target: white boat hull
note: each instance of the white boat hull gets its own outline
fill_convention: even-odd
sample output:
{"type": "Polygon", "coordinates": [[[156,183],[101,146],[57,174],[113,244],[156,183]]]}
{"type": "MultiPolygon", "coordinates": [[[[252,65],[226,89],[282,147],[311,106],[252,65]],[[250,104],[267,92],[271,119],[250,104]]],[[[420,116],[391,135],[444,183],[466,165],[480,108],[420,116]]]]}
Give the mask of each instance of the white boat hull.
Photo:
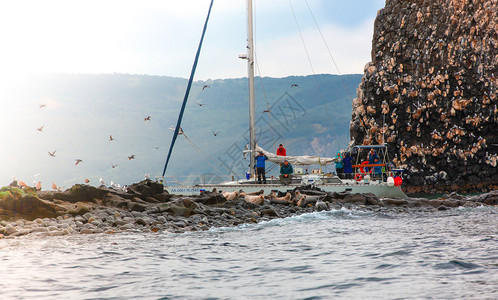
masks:
{"type": "MultiPolygon", "coordinates": [[[[304,186],[301,184],[293,184],[286,186],[279,184],[259,184],[249,183],[247,184],[234,182],[236,183],[210,184],[176,187],[165,187],[166,191],[171,194],[194,195],[198,195],[202,191],[211,191],[215,189],[218,191],[227,191],[229,192],[242,190],[247,193],[255,192],[263,190],[265,194],[269,194],[273,191],[287,192],[297,187],[304,186]]],[[[356,193],[371,193],[380,198],[407,198],[407,195],[397,186],[392,186],[385,183],[372,182],[370,183],[357,183],[352,180],[350,182],[346,182],[339,184],[318,184],[315,186],[326,192],[335,192],[339,193],[343,192],[356,193]]]]}

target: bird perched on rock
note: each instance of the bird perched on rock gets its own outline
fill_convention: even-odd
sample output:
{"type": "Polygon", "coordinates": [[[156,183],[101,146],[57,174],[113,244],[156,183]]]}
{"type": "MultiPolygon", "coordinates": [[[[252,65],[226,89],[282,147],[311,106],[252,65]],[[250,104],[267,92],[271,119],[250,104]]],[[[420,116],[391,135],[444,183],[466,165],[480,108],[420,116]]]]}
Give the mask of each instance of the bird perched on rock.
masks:
{"type": "Polygon", "coordinates": [[[99,182],[101,186],[105,186],[106,185],[105,181],[101,178],[99,178],[99,182]]]}
{"type": "Polygon", "coordinates": [[[210,86],[208,85],[204,85],[202,89],[203,90],[206,88],[210,88],[210,86]]]}
{"type": "Polygon", "coordinates": [[[51,157],[55,157],[55,155],[56,151],[52,151],[54,152],[48,152],[48,153],[51,157]]]}
{"type": "Polygon", "coordinates": [[[44,127],[44,125],[39,128],[37,128],[38,131],[42,132],[44,127]]]}
{"type": "Polygon", "coordinates": [[[90,180],[86,178],[84,181],[87,185],[90,181],[90,180]]]}
{"type": "Polygon", "coordinates": [[[83,161],[80,159],[75,159],[76,163],[75,161],[75,165],[77,165],[81,162],[83,161]]]}
{"type": "Polygon", "coordinates": [[[150,178],[150,174],[146,173],[145,176],[144,174],[145,180],[149,180],[150,178]]]}
{"type": "Polygon", "coordinates": [[[128,156],[129,161],[130,160],[135,159],[135,155],[133,154],[130,156],[128,156]]]}

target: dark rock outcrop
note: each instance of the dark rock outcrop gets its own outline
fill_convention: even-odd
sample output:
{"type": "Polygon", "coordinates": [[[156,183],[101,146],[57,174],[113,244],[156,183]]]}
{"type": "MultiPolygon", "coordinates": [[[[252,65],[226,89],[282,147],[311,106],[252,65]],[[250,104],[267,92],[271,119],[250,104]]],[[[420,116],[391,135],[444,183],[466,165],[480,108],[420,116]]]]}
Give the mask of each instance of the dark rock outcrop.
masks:
{"type": "Polygon", "coordinates": [[[455,0],[387,0],[385,7],[379,11],[376,19],[372,44],[372,61],[365,66],[365,73],[353,103],[353,110],[350,131],[353,145],[366,145],[387,143],[394,163],[407,170],[404,182],[407,193],[464,192],[482,192],[498,188],[497,162],[498,158],[498,2],[494,0],[471,1],[455,0]]]}

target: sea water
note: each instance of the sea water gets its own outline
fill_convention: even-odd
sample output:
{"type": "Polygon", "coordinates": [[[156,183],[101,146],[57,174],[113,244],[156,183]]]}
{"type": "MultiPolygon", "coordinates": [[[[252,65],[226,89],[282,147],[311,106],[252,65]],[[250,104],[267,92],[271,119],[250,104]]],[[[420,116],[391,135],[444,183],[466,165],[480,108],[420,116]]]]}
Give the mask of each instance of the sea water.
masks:
{"type": "Polygon", "coordinates": [[[30,235],[18,238],[0,240],[0,299],[332,299],[498,299],[498,207],[482,207],[469,209],[462,208],[445,211],[399,210],[379,212],[346,209],[308,214],[256,224],[180,234],[127,232],[113,235],[103,234],[44,237],[30,235]]]}

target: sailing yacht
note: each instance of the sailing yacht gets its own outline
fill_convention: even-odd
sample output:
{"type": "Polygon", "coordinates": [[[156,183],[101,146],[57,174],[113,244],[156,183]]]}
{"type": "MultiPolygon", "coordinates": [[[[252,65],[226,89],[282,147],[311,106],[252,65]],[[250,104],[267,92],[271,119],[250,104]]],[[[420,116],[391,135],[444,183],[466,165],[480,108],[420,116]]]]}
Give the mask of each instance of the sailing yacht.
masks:
{"type": "MultiPolygon", "coordinates": [[[[253,167],[245,179],[227,181],[219,183],[206,183],[201,175],[199,183],[184,185],[172,176],[165,177],[165,173],[174,143],[181,129],[180,125],[184,107],[186,102],[197,62],[197,56],[187,89],[183,105],[162,176],[155,177],[159,182],[163,183],[166,191],[172,194],[198,194],[204,191],[214,190],[231,192],[240,190],[249,193],[262,191],[266,194],[279,191],[284,192],[298,188],[309,186],[317,187],[326,192],[372,193],[378,197],[401,198],[407,197],[400,187],[400,178],[394,178],[394,171],[390,166],[385,145],[356,146],[353,150],[359,154],[353,167],[354,171],[346,180],[341,174],[322,173],[322,166],[336,162],[337,158],[310,156],[278,156],[265,150],[258,146],[255,125],[255,103],[254,70],[253,14],[253,9],[252,0],[247,0],[247,53],[238,56],[247,60],[248,72],[249,96],[249,146],[245,153],[250,155],[250,166],[255,166],[255,155],[260,152],[264,153],[270,162],[281,164],[286,160],[295,167],[291,182],[287,185],[280,184],[280,180],[269,177],[266,183],[258,183],[253,167]],[[372,147],[381,153],[379,163],[371,164],[367,161],[360,163],[360,155],[365,153],[365,149],[371,149],[372,147]],[[311,170],[311,174],[303,171],[304,166],[319,165],[319,169],[311,170]],[[372,172],[380,167],[382,172],[372,172]]],[[[199,54],[211,8],[210,6],[203,33],[197,54],[199,54]]]]}

